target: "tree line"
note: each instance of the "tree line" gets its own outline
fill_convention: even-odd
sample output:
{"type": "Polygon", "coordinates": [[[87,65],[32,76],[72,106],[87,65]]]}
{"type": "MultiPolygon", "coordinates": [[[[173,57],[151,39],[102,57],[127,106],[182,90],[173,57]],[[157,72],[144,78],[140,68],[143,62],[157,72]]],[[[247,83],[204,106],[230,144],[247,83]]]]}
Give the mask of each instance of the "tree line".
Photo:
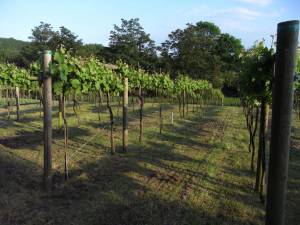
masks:
{"type": "Polygon", "coordinates": [[[222,88],[225,93],[233,95],[237,93],[238,73],[241,64],[240,55],[244,48],[240,40],[229,34],[221,32],[220,28],[213,23],[200,21],[195,24],[187,24],[185,28],[173,31],[168,35],[168,39],[159,45],[154,42],[149,33],[144,30],[138,18],[128,19],[122,19],[119,25],[114,25],[110,33],[109,42],[109,46],[104,46],[100,44],[84,44],[82,40],[73,32],[62,25],[58,30],[54,30],[51,24],[42,22],[33,28],[29,38],[31,41],[22,47],[17,55],[6,59],[8,61],[22,67],[28,67],[32,62],[37,60],[39,56],[36,52],[41,52],[46,49],[55,50],[63,45],[66,50],[72,54],[84,57],[93,56],[104,62],[115,64],[119,59],[137,69],[140,68],[152,73],[159,72],[169,73],[172,78],[176,78],[179,74],[188,74],[194,79],[204,79],[209,81],[217,88],[222,88]]]}

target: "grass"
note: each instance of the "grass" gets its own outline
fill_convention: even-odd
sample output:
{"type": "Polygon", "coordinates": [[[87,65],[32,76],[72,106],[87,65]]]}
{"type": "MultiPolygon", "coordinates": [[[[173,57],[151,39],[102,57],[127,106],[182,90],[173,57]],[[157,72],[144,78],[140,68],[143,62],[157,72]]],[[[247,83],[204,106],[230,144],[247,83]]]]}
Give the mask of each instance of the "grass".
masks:
{"type": "MultiPolygon", "coordinates": [[[[6,107],[7,105],[7,101],[9,100],[11,105],[15,105],[16,103],[16,99],[14,98],[10,98],[8,99],[4,98],[0,98],[0,107],[6,107]]],[[[39,100],[33,99],[20,98],[20,103],[21,105],[32,104],[39,104],[39,100]]]]}
{"type": "Polygon", "coordinates": [[[233,97],[225,97],[224,100],[223,104],[226,106],[239,106],[241,105],[240,100],[239,98],[233,97]]]}
{"type": "MultiPolygon", "coordinates": [[[[117,155],[110,155],[108,111],[104,108],[99,123],[96,109],[93,104],[82,104],[80,111],[81,124],[77,127],[77,121],[73,114],[71,107],[67,107],[67,116],[70,129],[69,154],[70,179],[65,183],[63,179],[63,142],[62,135],[57,129],[57,112],[53,113],[54,138],[53,147],[54,187],[50,192],[44,192],[41,187],[43,158],[42,125],[38,105],[27,105],[22,107],[22,119],[18,122],[5,119],[5,109],[0,110],[0,224],[6,225],[15,224],[25,225],[46,224],[72,224],[81,225],[85,224],[122,225],[186,225],[197,225],[201,224],[214,225],[251,224],[259,225],[264,224],[264,208],[258,197],[252,190],[255,175],[250,172],[250,156],[247,150],[247,133],[241,108],[230,106],[209,106],[196,113],[190,112],[185,119],[179,117],[177,105],[164,104],[163,111],[164,120],[163,133],[159,134],[158,104],[145,103],[145,132],[143,144],[138,142],[139,125],[138,112],[130,108],[129,119],[129,150],[127,154],[121,153],[121,109],[116,119],[115,134],[117,149],[117,155]],[[171,125],[171,112],[174,112],[174,125],[171,125]]],[[[293,131],[293,142],[291,156],[287,213],[288,225],[299,225],[299,195],[300,179],[299,174],[300,157],[299,153],[300,129],[300,121],[295,119],[293,131]]],[[[116,116],[117,107],[113,107],[116,116]]],[[[57,105],[53,108],[57,111],[57,105]]]]}

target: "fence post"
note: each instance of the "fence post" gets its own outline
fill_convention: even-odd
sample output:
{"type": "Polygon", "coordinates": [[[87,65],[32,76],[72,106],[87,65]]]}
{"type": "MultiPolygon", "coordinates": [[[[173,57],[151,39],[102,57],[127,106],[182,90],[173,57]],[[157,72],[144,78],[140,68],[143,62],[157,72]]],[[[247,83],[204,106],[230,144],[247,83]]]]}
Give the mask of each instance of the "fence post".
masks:
{"type": "Polygon", "coordinates": [[[43,53],[42,63],[43,75],[43,89],[44,111],[44,123],[43,127],[44,131],[44,186],[46,190],[48,190],[51,184],[51,180],[52,160],[51,152],[52,136],[52,82],[51,77],[49,73],[49,64],[51,61],[51,51],[47,50],[46,49],[43,53]]]}
{"type": "Polygon", "coordinates": [[[295,68],[295,63],[298,39],[299,27],[299,21],[288,21],[277,24],[277,41],[275,67],[275,76],[273,92],[272,115],[271,138],[270,149],[269,172],[267,190],[266,215],[266,225],[284,225],[285,221],[285,206],[287,182],[290,141],[291,123],[293,96],[293,83],[295,68]]]}
{"type": "Polygon", "coordinates": [[[123,100],[123,151],[126,152],[127,152],[128,144],[128,78],[125,77],[124,79],[124,83],[123,100]]]}
{"type": "Polygon", "coordinates": [[[15,89],[16,106],[17,120],[18,122],[20,118],[20,93],[18,85],[15,89]]]}

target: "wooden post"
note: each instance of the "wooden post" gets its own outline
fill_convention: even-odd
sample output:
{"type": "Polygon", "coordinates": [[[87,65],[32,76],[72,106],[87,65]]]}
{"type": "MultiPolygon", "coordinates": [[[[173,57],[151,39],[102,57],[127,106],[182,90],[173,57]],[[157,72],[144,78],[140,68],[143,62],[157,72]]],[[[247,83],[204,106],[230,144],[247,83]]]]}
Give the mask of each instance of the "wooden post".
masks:
{"type": "Polygon", "coordinates": [[[139,89],[139,93],[138,97],[139,96],[140,109],[139,113],[140,115],[140,127],[139,142],[142,143],[143,135],[143,113],[144,101],[141,86],[139,89]]]}
{"type": "Polygon", "coordinates": [[[17,120],[18,122],[20,118],[20,98],[19,87],[16,87],[15,91],[16,105],[17,120]]]}
{"type": "Polygon", "coordinates": [[[159,113],[160,125],[160,133],[159,131],[160,135],[162,133],[163,125],[162,110],[162,103],[160,103],[159,113]]]}
{"type": "Polygon", "coordinates": [[[182,99],[183,103],[182,106],[183,104],[183,118],[185,118],[185,111],[186,97],[186,93],[184,89],[183,91],[183,95],[182,99]]]}
{"type": "Polygon", "coordinates": [[[62,94],[59,95],[58,104],[59,108],[58,117],[58,128],[61,129],[63,124],[64,112],[65,114],[64,110],[65,106],[64,108],[64,95],[62,94]]]}
{"type": "Polygon", "coordinates": [[[51,61],[51,51],[45,50],[43,53],[42,65],[43,71],[43,84],[44,90],[43,88],[44,114],[44,168],[44,185],[47,190],[48,190],[51,184],[51,180],[52,160],[51,152],[52,136],[52,83],[51,76],[49,76],[49,64],[51,61]]]}
{"type": "Polygon", "coordinates": [[[277,41],[275,67],[275,79],[273,93],[272,118],[270,150],[269,172],[267,190],[266,215],[266,225],[285,225],[285,207],[288,167],[290,144],[291,121],[293,97],[293,79],[294,79],[296,52],[298,40],[299,26],[299,21],[286,21],[278,24],[277,31],[277,41]]]}
{"type": "Polygon", "coordinates": [[[126,152],[127,152],[128,144],[128,78],[124,78],[124,84],[123,101],[123,151],[126,152]]]}
{"type": "Polygon", "coordinates": [[[172,111],[171,116],[171,123],[173,126],[174,122],[174,113],[172,111]]]}

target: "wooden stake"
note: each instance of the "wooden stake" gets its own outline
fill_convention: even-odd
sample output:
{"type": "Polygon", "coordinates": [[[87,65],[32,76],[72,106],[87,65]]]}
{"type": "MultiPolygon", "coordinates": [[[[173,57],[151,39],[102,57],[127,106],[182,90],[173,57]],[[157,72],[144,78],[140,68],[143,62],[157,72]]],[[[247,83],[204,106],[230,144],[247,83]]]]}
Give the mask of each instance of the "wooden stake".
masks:
{"type": "Polygon", "coordinates": [[[127,152],[128,148],[128,78],[124,78],[124,84],[123,101],[123,151],[126,152],[127,152]]]}
{"type": "Polygon", "coordinates": [[[285,210],[286,192],[290,143],[291,121],[293,101],[293,83],[295,70],[296,54],[298,41],[299,27],[299,21],[288,21],[277,24],[277,41],[275,67],[275,79],[273,93],[272,118],[270,150],[269,170],[267,191],[266,214],[266,225],[285,225],[285,210]]]}
{"type": "Polygon", "coordinates": [[[18,122],[20,118],[20,100],[19,102],[20,98],[19,87],[16,87],[15,91],[16,105],[17,120],[18,122]]]}
{"type": "Polygon", "coordinates": [[[44,111],[44,185],[47,190],[50,188],[51,182],[52,159],[51,155],[52,133],[52,83],[51,76],[49,76],[49,64],[51,61],[51,51],[44,51],[43,56],[43,61],[42,65],[43,69],[43,85],[44,89],[43,89],[44,111]]]}

